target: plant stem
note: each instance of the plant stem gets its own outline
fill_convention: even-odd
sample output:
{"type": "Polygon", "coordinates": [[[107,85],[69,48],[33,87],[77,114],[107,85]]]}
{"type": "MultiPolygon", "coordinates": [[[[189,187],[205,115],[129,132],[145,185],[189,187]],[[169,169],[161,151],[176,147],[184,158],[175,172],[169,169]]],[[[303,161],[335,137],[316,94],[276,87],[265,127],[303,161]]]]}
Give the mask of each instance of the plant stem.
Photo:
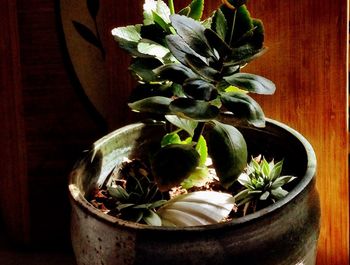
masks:
{"type": "Polygon", "coordinates": [[[194,134],[192,139],[192,143],[196,143],[197,144],[201,135],[202,135],[205,125],[205,122],[199,122],[196,128],[195,129],[194,134]]]}
{"type": "Polygon", "coordinates": [[[237,13],[237,7],[234,11],[234,16],[232,22],[231,33],[229,43],[229,45],[230,47],[232,42],[233,36],[235,25],[237,13]]]}
{"type": "Polygon", "coordinates": [[[169,0],[168,3],[168,7],[169,5],[170,12],[172,15],[176,13],[175,12],[174,4],[173,0],[169,0]]]}

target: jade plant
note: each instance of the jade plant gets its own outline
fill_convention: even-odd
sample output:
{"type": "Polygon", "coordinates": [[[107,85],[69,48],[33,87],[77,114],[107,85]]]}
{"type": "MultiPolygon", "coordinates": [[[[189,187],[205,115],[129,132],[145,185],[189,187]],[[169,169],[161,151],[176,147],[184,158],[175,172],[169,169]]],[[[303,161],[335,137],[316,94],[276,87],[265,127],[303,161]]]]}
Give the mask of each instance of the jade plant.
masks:
{"type": "MultiPolygon", "coordinates": [[[[204,0],[194,0],[176,13],[172,0],[167,4],[161,0],[146,0],[143,6],[143,23],[113,29],[112,34],[122,48],[132,55],[132,60],[129,68],[136,79],[138,85],[131,94],[129,106],[133,111],[147,113],[158,119],[162,119],[167,123],[168,133],[163,137],[158,151],[150,156],[150,171],[154,182],[161,194],[177,187],[186,190],[202,186],[213,178],[209,168],[215,168],[215,175],[225,194],[214,192],[206,197],[211,202],[204,207],[214,207],[204,220],[194,224],[205,224],[228,215],[235,206],[235,198],[230,194],[232,185],[238,181],[245,184],[248,190],[252,186],[244,181],[241,174],[247,165],[248,155],[246,143],[241,133],[232,125],[223,123],[220,118],[221,114],[228,112],[240,122],[245,122],[257,127],[265,127],[265,116],[260,106],[249,94],[257,94],[272,95],[275,91],[275,84],[262,76],[241,71],[248,63],[265,53],[264,40],[264,29],[262,21],[251,17],[244,0],[223,0],[221,5],[207,18],[202,20],[204,0]],[[215,211],[221,212],[220,217],[211,218],[215,211]]],[[[108,188],[112,196],[120,200],[118,208],[126,210],[138,209],[143,213],[137,215],[139,220],[143,218],[146,223],[176,225],[193,225],[193,218],[188,218],[189,212],[195,215],[201,207],[198,203],[206,198],[200,192],[187,193],[166,201],[160,200],[142,202],[130,201],[131,194],[119,185],[108,188]],[[171,214],[174,210],[174,205],[181,205],[188,221],[179,220],[171,214]],[[170,220],[172,215],[176,220],[170,220]]],[[[244,190],[236,196],[236,200],[241,204],[246,204],[253,194],[244,190]]],[[[271,191],[269,195],[276,199],[275,193],[271,191]]],[[[259,191],[260,197],[267,196],[259,191]]]]}

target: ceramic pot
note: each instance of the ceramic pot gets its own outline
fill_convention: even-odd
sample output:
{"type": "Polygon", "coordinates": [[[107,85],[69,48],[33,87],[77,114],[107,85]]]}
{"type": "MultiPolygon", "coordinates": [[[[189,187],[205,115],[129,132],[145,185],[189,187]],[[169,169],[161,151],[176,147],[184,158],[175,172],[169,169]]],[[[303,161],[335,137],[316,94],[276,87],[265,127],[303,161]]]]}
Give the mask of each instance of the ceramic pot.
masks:
{"type": "MultiPolygon", "coordinates": [[[[130,125],[117,130],[95,142],[91,150],[78,162],[70,175],[69,186],[72,209],[71,234],[73,247],[78,265],[122,265],[193,264],[233,264],[242,265],[246,264],[307,265],[315,264],[315,259],[319,229],[320,207],[318,193],[315,186],[316,160],[314,151],[306,139],[294,130],[273,120],[268,120],[265,128],[261,129],[245,126],[238,127],[245,137],[250,155],[263,154],[267,157],[273,157],[277,160],[284,158],[284,173],[297,175],[299,179],[286,197],[272,205],[247,216],[235,219],[229,222],[206,226],[180,228],[156,227],[124,221],[101,212],[92,206],[86,199],[90,191],[103,183],[110,172],[126,156],[130,158],[146,155],[153,148],[158,147],[157,143],[164,132],[164,126],[159,123],[144,124],[140,123],[130,125]]],[[[230,122],[230,118],[226,117],[224,122],[230,122]]]]}

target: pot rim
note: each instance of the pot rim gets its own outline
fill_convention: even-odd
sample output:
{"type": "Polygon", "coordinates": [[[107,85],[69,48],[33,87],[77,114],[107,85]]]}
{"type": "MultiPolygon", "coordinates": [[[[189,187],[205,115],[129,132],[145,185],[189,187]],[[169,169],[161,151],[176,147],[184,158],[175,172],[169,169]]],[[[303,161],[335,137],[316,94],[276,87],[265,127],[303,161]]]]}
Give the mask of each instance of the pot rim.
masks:
{"type": "MultiPolygon", "coordinates": [[[[70,174],[68,183],[69,187],[69,195],[72,203],[74,203],[86,213],[87,213],[110,225],[123,227],[131,229],[143,230],[166,231],[199,231],[216,229],[231,226],[235,226],[252,221],[265,216],[279,209],[291,201],[307,187],[316,175],[316,167],[317,165],[315,153],[310,143],[298,132],[285,124],[269,118],[266,118],[266,122],[276,127],[279,127],[289,132],[294,137],[300,141],[304,148],[307,156],[307,167],[304,175],[295,187],[290,191],[286,197],[260,210],[242,217],[236,218],[229,221],[215,224],[198,226],[180,227],[153,226],[124,220],[111,216],[100,211],[87,201],[75,184],[74,180],[76,176],[74,168],[70,174]]],[[[138,123],[127,125],[116,130],[97,140],[94,144],[95,147],[103,144],[103,143],[113,136],[123,131],[130,129],[139,127],[145,125],[139,121],[138,123]]]]}

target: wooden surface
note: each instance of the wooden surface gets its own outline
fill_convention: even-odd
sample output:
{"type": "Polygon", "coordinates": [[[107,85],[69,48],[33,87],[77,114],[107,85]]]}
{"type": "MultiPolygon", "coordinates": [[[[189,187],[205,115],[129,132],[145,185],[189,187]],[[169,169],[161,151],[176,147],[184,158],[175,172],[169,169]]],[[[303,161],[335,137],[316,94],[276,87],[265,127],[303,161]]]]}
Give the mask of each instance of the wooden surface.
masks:
{"type": "Polygon", "coordinates": [[[1,23],[0,32],[1,54],[0,107],[0,147],[0,217],[5,224],[5,228],[15,242],[49,247],[58,246],[69,246],[69,220],[70,212],[67,189],[67,176],[78,156],[94,141],[106,133],[105,128],[84,96],[79,89],[79,83],[69,77],[69,62],[65,59],[64,46],[59,29],[57,10],[54,1],[26,0],[5,0],[1,1],[0,16],[1,23]]]}
{"type": "Polygon", "coordinates": [[[266,44],[269,48],[268,52],[261,58],[252,64],[249,70],[264,74],[276,83],[278,92],[271,98],[260,98],[263,108],[268,116],[281,121],[295,128],[308,139],[315,149],[318,161],[317,184],[321,200],[321,231],[318,250],[318,265],[348,264],[349,260],[349,191],[347,135],[347,34],[347,1],[343,0],[323,1],[312,0],[280,1],[262,1],[250,1],[252,14],[263,19],[266,29],[266,44]]]}
{"type": "MultiPolygon", "coordinates": [[[[67,54],[60,35],[59,7],[54,5],[53,1],[31,0],[6,0],[1,2],[0,17],[3,26],[0,30],[1,58],[0,116],[2,145],[0,177],[1,190],[0,207],[2,217],[9,224],[14,221],[22,230],[17,234],[43,242],[56,237],[61,239],[68,236],[69,211],[66,195],[66,177],[79,152],[104,132],[103,126],[79,88],[79,83],[71,79],[70,65],[64,59],[67,54]],[[4,198],[13,198],[17,207],[12,207],[4,198]],[[20,179],[21,183],[17,188],[21,194],[11,192],[20,179]],[[3,193],[3,187],[11,187],[3,193]]],[[[317,183],[321,198],[322,212],[322,224],[318,252],[318,265],[348,265],[349,251],[349,192],[346,112],[347,108],[346,60],[347,44],[347,0],[286,0],[282,1],[250,0],[249,5],[252,16],[262,18],[265,24],[267,53],[245,69],[266,76],[277,84],[277,92],[273,97],[257,97],[268,116],[281,121],[300,131],[312,143],[318,158],[318,168],[317,183]]],[[[108,120],[109,129],[114,129],[134,119],[125,103],[134,83],[126,69],[130,58],[119,49],[110,35],[110,30],[116,26],[140,22],[142,0],[104,0],[101,9],[102,15],[98,22],[105,45],[110,97],[105,106],[114,113],[108,120]]],[[[221,1],[207,0],[207,9],[214,7],[221,1]]],[[[179,7],[187,0],[175,0],[179,7]]]]}
{"type": "Polygon", "coordinates": [[[25,142],[23,129],[24,129],[23,119],[21,115],[21,91],[22,87],[21,82],[21,74],[19,70],[20,63],[19,52],[19,42],[15,1],[2,1],[0,11],[0,50],[1,54],[0,67],[0,144],[1,148],[0,157],[0,211],[3,215],[3,219],[14,239],[27,241],[29,237],[29,209],[28,204],[26,151],[24,147],[25,142]],[[18,208],[13,211],[13,207],[18,208]]]}

